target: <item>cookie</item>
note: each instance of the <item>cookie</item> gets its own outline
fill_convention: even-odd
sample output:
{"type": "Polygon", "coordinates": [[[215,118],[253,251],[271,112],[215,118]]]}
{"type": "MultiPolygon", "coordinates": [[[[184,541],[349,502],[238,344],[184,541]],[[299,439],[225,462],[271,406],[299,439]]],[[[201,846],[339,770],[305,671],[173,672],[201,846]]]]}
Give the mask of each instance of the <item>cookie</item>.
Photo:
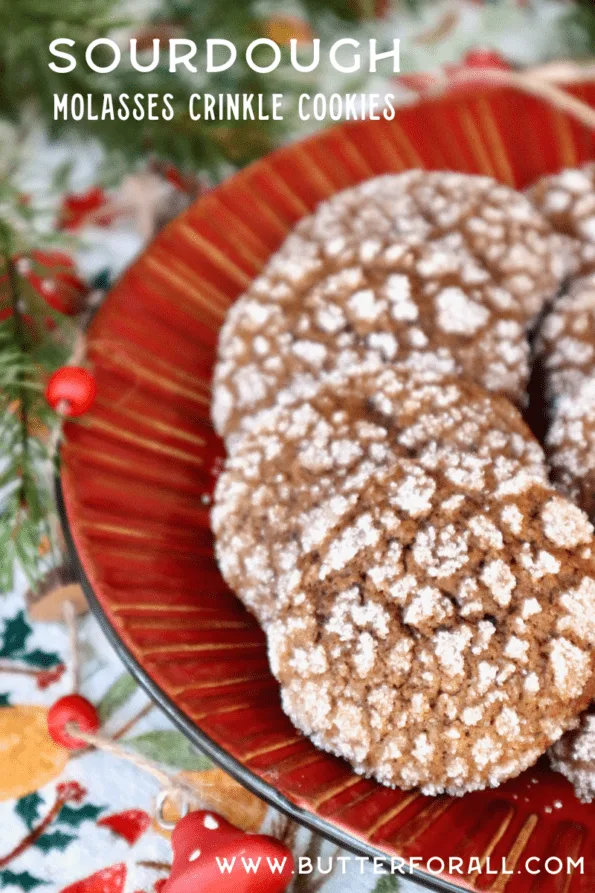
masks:
{"type": "Polygon", "coordinates": [[[551,766],[554,770],[561,773],[573,784],[577,798],[583,802],[590,803],[595,799],[595,704],[580,717],[580,723],[577,729],[566,734],[552,747],[549,753],[551,766]]]}
{"type": "Polygon", "coordinates": [[[543,321],[536,344],[536,354],[540,362],[549,423],[545,441],[554,481],[592,517],[595,513],[595,274],[573,280],[567,293],[558,299],[543,321]]]}
{"type": "Polygon", "coordinates": [[[545,443],[552,479],[560,490],[576,502],[591,518],[595,518],[595,379],[586,379],[579,386],[556,398],[552,410],[552,416],[545,443]]]}
{"type": "Polygon", "coordinates": [[[567,270],[561,250],[565,242],[554,234],[551,226],[524,195],[488,177],[453,172],[412,170],[400,175],[386,175],[368,180],[356,187],[337,194],[319,207],[314,215],[302,221],[297,231],[322,245],[325,256],[350,264],[375,251],[374,239],[417,244],[440,238],[449,233],[460,233],[469,252],[489,271],[496,284],[507,289],[519,303],[527,322],[531,322],[555,290],[567,270]]]}
{"type": "Polygon", "coordinates": [[[565,294],[558,299],[543,321],[536,344],[536,351],[543,368],[548,401],[556,401],[558,397],[575,392],[585,380],[594,377],[595,371],[595,275],[589,275],[573,281],[565,294]]]}
{"type": "Polygon", "coordinates": [[[567,251],[568,273],[590,273],[595,270],[595,163],[590,163],[580,168],[563,170],[559,173],[543,177],[527,191],[527,197],[556,230],[569,238],[567,251]]]}
{"type": "Polygon", "coordinates": [[[221,333],[213,392],[213,421],[218,432],[227,437],[251,425],[253,415],[279,400],[289,402],[311,392],[322,377],[363,361],[400,362],[424,352],[438,354],[441,364],[523,404],[528,373],[528,351],[525,329],[557,288],[563,269],[548,226],[523,196],[487,178],[439,172],[412,171],[405,174],[379,177],[334,196],[301,222],[244,296],[231,308],[221,333]]]}
{"type": "MultiPolygon", "coordinates": [[[[379,403],[389,444],[395,440],[409,447],[407,456],[397,455],[383,476],[366,475],[360,483],[356,467],[314,513],[303,512],[293,484],[295,521],[290,534],[279,538],[297,547],[284,568],[288,583],[267,632],[270,665],[281,686],[283,707],[296,726],[318,746],[348,760],[357,772],[402,789],[419,787],[424,793],[460,795],[505,781],[527,768],[569,728],[595,692],[595,565],[592,527],[584,514],[529,469],[514,434],[497,425],[472,440],[456,433],[466,426],[457,411],[473,405],[473,396],[452,385],[434,390],[435,419],[426,411],[418,416],[419,432],[414,424],[391,431],[401,398],[382,395],[379,403]]],[[[317,446],[318,456],[330,455],[330,447],[317,446]]],[[[476,424],[481,428],[485,405],[476,424]]]]}
{"type": "Polygon", "coordinates": [[[593,531],[582,512],[546,485],[533,484],[521,492],[512,485],[505,495],[471,493],[411,460],[402,460],[391,475],[369,488],[352,510],[324,539],[301,572],[290,601],[268,629],[269,657],[273,672],[281,684],[283,707],[294,723],[320,747],[348,760],[357,771],[390,786],[456,795],[499,784],[526,769],[569,728],[594,693],[595,563],[583,550],[590,549],[593,531]],[[397,500],[405,490],[414,512],[403,509],[397,500]]]}
{"type": "Polygon", "coordinates": [[[375,481],[383,480],[401,460],[418,457],[423,450],[426,463],[439,460],[446,449],[452,457],[451,475],[480,496],[488,478],[496,488],[498,480],[509,474],[525,481],[547,481],[543,453],[512,405],[506,399],[490,394],[472,383],[445,378],[419,360],[416,365],[360,367],[345,376],[335,375],[302,402],[292,406],[278,405],[260,414],[252,430],[243,436],[228,459],[215,489],[212,527],[216,536],[216,554],[223,577],[265,627],[291,595],[299,568],[318,547],[318,542],[358,504],[362,492],[375,481]]]}

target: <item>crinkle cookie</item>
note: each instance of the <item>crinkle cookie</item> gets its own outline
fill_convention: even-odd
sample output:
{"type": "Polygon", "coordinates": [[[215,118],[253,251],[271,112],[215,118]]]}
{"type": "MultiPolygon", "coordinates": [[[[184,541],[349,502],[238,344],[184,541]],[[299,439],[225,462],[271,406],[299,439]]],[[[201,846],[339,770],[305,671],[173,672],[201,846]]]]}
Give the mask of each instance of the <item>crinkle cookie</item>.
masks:
{"type": "Polygon", "coordinates": [[[546,449],[552,470],[553,478],[562,491],[578,503],[591,517],[595,516],[595,274],[575,280],[566,294],[557,300],[553,308],[544,319],[537,343],[537,353],[542,364],[549,419],[549,427],[546,437],[546,449]]]}
{"type": "Polygon", "coordinates": [[[554,770],[563,774],[574,786],[576,795],[582,802],[591,803],[595,798],[595,704],[581,716],[579,728],[564,735],[552,748],[549,753],[551,765],[554,770]]]}
{"type": "Polygon", "coordinates": [[[564,273],[560,251],[548,225],[522,195],[487,178],[451,173],[415,171],[375,178],[333,197],[300,223],[245,294],[232,307],[221,332],[213,393],[213,418],[217,431],[226,437],[251,424],[253,414],[279,400],[290,402],[308,392],[326,375],[364,361],[400,362],[421,352],[437,353],[452,369],[522,404],[528,372],[527,326],[555,292],[564,273]]]}
{"type": "Polygon", "coordinates": [[[591,272],[595,269],[595,163],[590,163],[580,168],[564,170],[560,173],[543,177],[526,192],[528,198],[557,231],[576,241],[568,243],[567,257],[570,273],[591,272]]]}
{"type": "Polygon", "coordinates": [[[489,464],[497,468],[497,451],[488,456],[445,447],[438,440],[413,459],[399,458],[386,476],[358,488],[358,501],[337,521],[322,526],[305,561],[295,565],[291,595],[267,630],[270,665],[281,686],[283,708],[297,727],[322,748],[348,760],[357,772],[404,789],[419,787],[425,794],[459,794],[501,784],[530,765],[575,722],[595,692],[595,561],[591,554],[593,530],[584,513],[546,484],[527,482],[521,462],[513,462],[506,476],[492,475],[489,464]],[[482,485],[474,477],[481,467],[482,485]]]}
{"type": "Polygon", "coordinates": [[[526,323],[530,323],[555,291],[567,271],[563,250],[566,246],[544,218],[524,195],[488,177],[453,172],[412,170],[400,175],[386,175],[367,180],[358,186],[339,193],[324,203],[298,226],[298,232],[313,241],[322,242],[325,258],[350,264],[375,251],[374,240],[398,241],[405,239],[411,244],[420,244],[454,232],[462,235],[467,249],[489,272],[495,283],[509,290],[524,311],[526,323]]]}
{"type": "Polygon", "coordinates": [[[595,379],[585,379],[582,384],[569,392],[557,397],[553,404],[551,423],[546,436],[546,450],[553,480],[558,488],[576,502],[590,517],[595,518],[595,379]]]}
{"type": "Polygon", "coordinates": [[[537,342],[536,351],[541,360],[543,367],[548,401],[556,401],[558,397],[576,392],[585,380],[595,377],[595,274],[576,279],[570,286],[568,292],[558,299],[543,321],[537,342]]]}
{"type": "Polygon", "coordinates": [[[444,379],[418,362],[416,366],[379,367],[375,372],[361,366],[346,377],[333,376],[308,399],[294,406],[277,406],[260,414],[252,430],[242,437],[227,461],[217,484],[212,519],[218,563],[225,580],[265,627],[292,595],[300,568],[317,552],[319,545],[358,505],[367,487],[389,475],[400,461],[414,459],[417,464],[389,512],[411,510],[416,501],[425,506],[424,487],[417,491],[415,481],[427,481],[428,497],[433,493],[432,470],[449,460],[448,474],[462,489],[451,504],[454,511],[468,489],[475,501],[482,502],[484,489],[525,485],[533,481],[548,481],[543,452],[510,402],[467,382],[444,379]]]}

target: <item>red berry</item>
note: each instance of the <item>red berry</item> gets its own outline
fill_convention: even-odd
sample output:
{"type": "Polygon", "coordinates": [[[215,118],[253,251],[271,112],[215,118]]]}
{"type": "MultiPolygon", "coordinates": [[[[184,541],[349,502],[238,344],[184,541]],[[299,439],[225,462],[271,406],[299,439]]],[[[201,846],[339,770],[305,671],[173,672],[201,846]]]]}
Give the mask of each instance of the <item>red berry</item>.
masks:
{"type": "Polygon", "coordinates": [[[100,722],[96,708],[85,698],[77,694],[72,694],[63,697],[53,704],[48,713],[48,732],[54,742],[71,750],[76,750],[86,746],[85,741],[72,735],[66,730],[66,726],[71,723],[77,725],[81,731],[93,734],[99,730],[100,722]]]}
{"type": "Polygon", "coordinates": [[[59,783],[56,789],[58,796],[65,802],[75,803],[77,804],[81,803],[88,793],[86,789],[75,780],[70,780],[68,781],[59,783]]]}
{"type": "Polygon", "coordinates": [[[63,414],[71,417],[80,416],[89,410],[95,399],[97,391],[97,387],[95,379],[91,372],[82,367],[72,366],[65,366],[55,371],[50,378],[47,385],[45,395],[50,406],[56,410],[60,404],[64,404],[63,414]]]}
{"type": "Polygon", "coordinates": [[[42,670],[38,672],[36,682],[37,686],[40,690],[44,690],[54,683],[60,680],[66,669],[65,664],[60,664],[48,670],[42,670]]]}

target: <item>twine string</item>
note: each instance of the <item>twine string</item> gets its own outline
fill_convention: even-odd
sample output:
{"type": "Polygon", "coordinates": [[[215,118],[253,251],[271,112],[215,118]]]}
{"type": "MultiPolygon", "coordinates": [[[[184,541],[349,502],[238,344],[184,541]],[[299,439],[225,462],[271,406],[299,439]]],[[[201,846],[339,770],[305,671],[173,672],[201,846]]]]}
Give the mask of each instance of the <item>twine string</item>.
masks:
{"type": "MultiPolygon", "coordinates": [[[[161,790],[156,799],[155,808],[155,818],[164,830],[173,830],[175,824],[166,820],[163,813],[164,805],[170,797],[175,802],[179,815],[183,816],[189,811],[190,805],[200,808],[204,805],[195,786],[176,775],[166,770],[160,765],[138,753],[127,749],[114,738],[82,730],[76,722],[70,722],[65,725],[66,732],[86,745],[130,763],[154,777],[160,784],[161,790]]],[[[76,612],[74,603],[68,599],[63,606],[63,614],[68,630],[71,664],[70,668],[72,691],[77,693],[80,679],[80,661],[76,612]]],[[[139,715],[145,714],[153,706],[150,702],[139,715]]],[[[124,734],[126,727],[118,733],[124,734]]]]}
{"type": "MultiPolygon", "coordinates": [[[[176,804],[179,814],[183,816],[191,804],[196,808],[201,808],[205,805],[200,796],[196,787],[178,776],[165,770],[162,766],[138,753],[129,750],[114,740],[106,736],[81,730],[76,722],[66,724],[65,730],[74,737],[83,741],[90,746],[128,762],[151,775],[158,781],[162,788],[162,792],[158,799],[159,807],[156,818],[161,819],[162,808],[165,798],[171,798],[176,804]]],[[[164,827],[169,827],[169,823],[164,823],[164,827]]]]}

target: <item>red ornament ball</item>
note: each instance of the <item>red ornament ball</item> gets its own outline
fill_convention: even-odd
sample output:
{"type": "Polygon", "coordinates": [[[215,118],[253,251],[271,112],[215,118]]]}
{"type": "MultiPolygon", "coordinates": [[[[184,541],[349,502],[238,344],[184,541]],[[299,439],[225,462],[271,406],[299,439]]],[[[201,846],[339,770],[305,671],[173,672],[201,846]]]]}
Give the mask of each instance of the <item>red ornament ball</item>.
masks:
{"type": "Polygon", "coordinates": [[[91,408],[97,393],[97,387],[95,379],[91,372],[82,367],[72,366],[65,366],[55,371],[51,376],[47,385],[45,395],[48,403],[55,411],[62,403],[63,414],[72,417],[81,416],[91,408]]]}
{"type": "Polygon", "coordinates": [[[72,735],[65,728],[71,723],[77,725],[81,731],[93,734],[97,732],[100,726],[100,721],[96,708],[85,698],[78,694],[71,694],[61,698],[52,705],[48,712],[48,727],[49,735],[55,743],[65,747],[70,750],[77,750],[87,745],[85,741],[72,735]]]}

